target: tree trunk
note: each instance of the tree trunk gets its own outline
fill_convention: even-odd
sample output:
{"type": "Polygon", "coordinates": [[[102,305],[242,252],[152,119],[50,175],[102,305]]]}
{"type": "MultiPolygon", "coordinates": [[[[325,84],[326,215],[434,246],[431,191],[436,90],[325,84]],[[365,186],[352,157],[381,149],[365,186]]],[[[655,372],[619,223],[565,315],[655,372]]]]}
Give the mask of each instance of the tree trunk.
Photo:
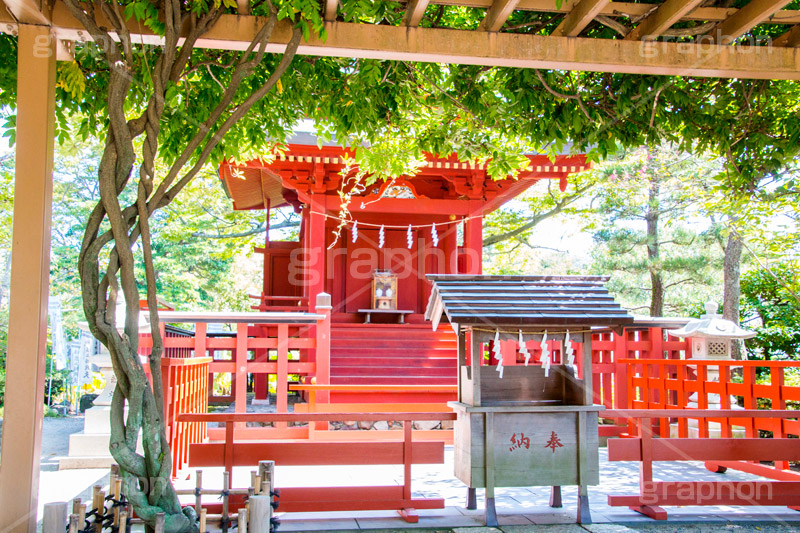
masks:
{"type": "Polygon", "coordinates": [[[654,317],[663,316],[664,298],[664,291],[662,273],[658,263],[659,257],[659,202],[660,184],[656,175],[652,174],[649,178],[648,209],[645,218],[647,226],[647,244],[648,266],[651,283],[651,293],[650,316],[654,317]]]}
{"type": "MultiPolygon", "coordinates": [[[[732,230],[728,236],[728,240],[725,247],[723,269],[724,278],[723,299],[723,317],[736,323],[739,324],[739,311],[741,290],[740,289],[740,262],[743,245],[739,235],[735,230],[732,230]]],[[[743,359],[743,343],[740,341],[734,341],[731,346],[732,350],[731,354],[733,359],[739,360],[743,359]]]]}
{"type": "Polygon", "coordinates": [[[264,58],[267,44],[278,19],[278,9],[269,2],[269,13],[248,48],[231,66],[231,75],[218,101],[203,120],[198,120],[181,153],[157,183],[155,165],[159,148],[159,134],[162,120],[171,120],[164,115],[166,90],[177,85],[192,71],[189,64],[195,42],[217,22],[226,8],[222,5],[212,6],[201,16],[175,0],[163,3],[164,43],[159,49],[148,77],[150,94],[140,116],[130,117],[128,93],[139,65],[137,51],[121,15],[107,1],[64,0],[72,15],[82,23],[95,42],[109,43],[101,50],[108,64],[108,128],[103,156],[98,167],[99,201],[87,219],[79,263],[84,312],[91,332],[108,350],[118,383],[111,401],[109,450],[120,467],[124,493],[149,531],[160,513],[165,513],[164,533],[197,531],[196,514],[191,507],[182,508],[171,481],[172,463],[165,423],[161,370],[162,341],[159,326],[156,280],[150,237],[149,217],[165,206],[194,178],[232,126],[275,85],[290,64],[299,46],[302,31],[295,25],[283,56],[266,81],[253,84],[251,75],[264,58]],[[139,311],[141,273],[144,278],[149,313],[152,342],[149,360],[152,388],[138,353],[139,311]],[[95,7],[103,11],[114,27],[115,39],[94,19],[95,7]],[[137,191],[136,202],[123,207],[124,191],[128,182],[134,182],[137,191]],[[124,295],[125,317],[116,317],[116,303],[124,295]],[[141,253],[143,272],[138,270],[136,253],[141,253]],[[141,434],[143,453],[139,453],[137,443],[141,434]]]}

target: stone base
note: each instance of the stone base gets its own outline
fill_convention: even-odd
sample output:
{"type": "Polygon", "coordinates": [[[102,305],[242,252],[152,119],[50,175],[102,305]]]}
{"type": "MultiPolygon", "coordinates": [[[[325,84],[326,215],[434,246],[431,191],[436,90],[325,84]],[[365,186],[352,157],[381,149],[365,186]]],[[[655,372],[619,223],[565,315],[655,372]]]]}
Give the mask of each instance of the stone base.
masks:
{"type": "Polygon", "coordinates": [[[110,457],[109,447],[110,437],[110,433],[100,434],[102,433],[88,433],[81,432],[69,435],[69,457],[87,457],[106,456],[110,457]]]}
{"type": "Polygon", "coordinates": [[[250,401],[251,405],[270,405],[270,401],[268,398],[264,399],[255,399],[255,398],[250,401]]]}
{"type": "Polygon", "coordinates": [[[108,469],[116,461],[109,455],[107,456],[66,457],[59,458],[59,470],[80,469],[108,469]]]}

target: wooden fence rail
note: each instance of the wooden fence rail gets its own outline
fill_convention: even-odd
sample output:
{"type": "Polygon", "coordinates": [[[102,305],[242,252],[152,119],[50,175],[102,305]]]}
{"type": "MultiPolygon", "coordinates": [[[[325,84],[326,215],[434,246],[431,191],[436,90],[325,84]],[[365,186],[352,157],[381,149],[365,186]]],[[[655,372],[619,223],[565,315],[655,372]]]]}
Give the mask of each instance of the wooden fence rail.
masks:
{"type": "Polygon", "coordinates": [[[191,444],[189,465],[193,467],[222,466],[230,473],[234,466],[252,466],[265,459],[273,460],[277,466],[308,465],[403,465],[403,485],[344,487],[329,487],[281,488],[281,511],[301,512],[396,509],[407,521],[414,522],[418,520],[415,509],[444,509],[444,500],[440,498],[413,498],[411,488],[411,464],[442,464],[444,460],[444,442],[416,441],[412,439],[412,422],[418,420],[455,420],[455,413],[440,413],[400,412],[372,413],[316,413],[294,414],[285,413],[253,414],[228,413],[179,415],[178,420],[184,422],[217,422],[225,425],[225,439],[221,442],[191,444]],[[341,421],[346,420],[363,421],[402,421],[403,430],[397,432],[399,439],[378,441],[274,440],[262,442],[235,442],[234,426],[248,422],[275,423],[303,422],[307,423],[341,421]]]}
{"type": "Polygon", "coordinates": [[[751,420],[753,425],[760,420],[787,420],[798,416],[797,411],[777,410],[740,410],[722,409],[714,410],[635,409],[631,410],[601,412],[600,416],[622,416],[635,420],[637,438],[609,439],[608,453],[609,461],[640,461],[640,489],[638,495],[608,495],[608,504],[612,506],[626,506],[658,520],[667,519],[667,512],[659,506],[716,505],[778,505],[800,510],[800,481],[775,481],[769,480],[747,481],[653,481],[653,461],[704,461],[708,469],[715,470],[721,462],[756,461],[800,461],[800,449],[797,439],[787,438],[700,438],[655,438],[653,431],[653,419],[675,418],[679,420],[698,419],[704,426],[711,420],[751,420]]]}

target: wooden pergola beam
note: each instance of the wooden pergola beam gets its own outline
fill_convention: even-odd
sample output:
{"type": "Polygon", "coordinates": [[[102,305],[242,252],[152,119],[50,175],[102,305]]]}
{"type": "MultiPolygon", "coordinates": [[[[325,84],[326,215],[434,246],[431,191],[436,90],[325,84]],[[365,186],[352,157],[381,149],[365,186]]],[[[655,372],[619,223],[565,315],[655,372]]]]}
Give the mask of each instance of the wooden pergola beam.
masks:
{"type": "Polygon", "coordinates": [[[9,11],[19,23],[25,24],[46,25],[50,24],[50,11],[44,3],[38,0],[3,0],[6,6],[9,11]]]}
{"type": "Polygon", "coordinates": [[[412,27],[417,27],[423,16],[430,2],[429,0],[409,0],[403,19],[403,23],[407,26],[412,27]]]}
{"type": "MultiPolygon", "coordinates": [[[[591,39],[445,29],[330,22],[325,24],[326,40],[313,35],[299,46],[298,54],[311,55],[514,67],[666,75],[761,79],[800,79],[800,51],[793,48],[763,47],[734,47],[700,43],[638,42],[607,39],[591,39]]],[[[254,16],[223,15],[215,26],[196,43],[199,47],[215,49],[245,50],[262,22],[254,16]]],[[[78,41],[87,38],[86,32],[61,3],[56,3],[53,13],[53,29],[60,39],[78,41]]],[[[266,50],[271,53],[282,53],[292,34],[288,22],[280,21],[266,50]]],[[[137,42],[145,44],[161,44],[161,38],[145,26],[131,22],[131,32],[137,42]]],[[[105,27],[112,27],[97,11],[98,22],[105,27]]],[[[5,30],[9,24],[0,24],[0,30],[5,30]]]]}
{"type": "MultiPolygon", "coordinates": [[[[607,3],[598,14],[613,17],[639,18],[648,15],[656,5],[653,3],[612,2],[607,3]]],[[[524,11],[533,11],[547,13],[569,13],[577,3],[566,0],[559,6],[552,0],[520,0],[515,10],[524,11]]],[[[684,16],[683,20],[710,22],[720,22],[727,19],[739,10],[735,8],[705,7],[699,7],[684,16]]],[[[431,0],[431,4],[437,5],[458,6],[487,9],[492,5],[492,0],[431,0]]],[[[779,15],[765,20],[761,23],[774,24],[795,24],[800,23],[800,10],[781,10],[779,15]]]]}
{"type": "Polygon", "coordinates": [[[712,42],[728,44],[743,35],[791,2],[793,0],[751,0],[749,3],[722,22],[705,35],[711,38],[712,42]]]}
{"type": "Polygon", "coordinates": [[[338,4],[338,0],[326,0],[325,4],[324,19],[326,21],[334,21],[336,20],[338,4]]]}
{"type": "Polygon", "coordinates": [[[516,8],[520,0],[495,0],[492,4],[479,26],[479,31],[498,32],[500,29],[516,8]]]}
{"type": "Polygon", "coordinates": [[[773,40],[773,45],[783,47],[800,47],[800,25],[796,25],[783,34],[773,40]]]}
{"type": "Polygon", "coordinates": [[[624,39],[635,41],[653,39],[669,28],[680,20],[688,13],[697,7],[703,0],[667,0],[652,13],[639,23],[624,39]]]}
{"type": "Polygon", "coordinates": [[[580,0],[553,32],[552,36],[571,37],[576,37],[602,10],[609,2],[609,0],[580,0]]]}

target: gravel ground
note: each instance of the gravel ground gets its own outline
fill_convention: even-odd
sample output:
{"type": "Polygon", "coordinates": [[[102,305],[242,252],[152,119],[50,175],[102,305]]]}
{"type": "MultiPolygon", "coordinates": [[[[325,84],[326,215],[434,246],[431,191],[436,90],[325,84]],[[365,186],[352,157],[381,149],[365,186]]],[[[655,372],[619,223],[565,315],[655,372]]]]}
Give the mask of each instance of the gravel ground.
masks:
{"type": "MultiPolygon", "coordinates": [[[[84,417],[82,416],[47,417],[43,419],[41,467],[41,470],[56,470],[58,467],[56,457],[67,455],[68,451],[69,435],[83,430],[84,417]]],[[[0,436],[2,435],[3,423],[0,418],[0,436]]]]}

